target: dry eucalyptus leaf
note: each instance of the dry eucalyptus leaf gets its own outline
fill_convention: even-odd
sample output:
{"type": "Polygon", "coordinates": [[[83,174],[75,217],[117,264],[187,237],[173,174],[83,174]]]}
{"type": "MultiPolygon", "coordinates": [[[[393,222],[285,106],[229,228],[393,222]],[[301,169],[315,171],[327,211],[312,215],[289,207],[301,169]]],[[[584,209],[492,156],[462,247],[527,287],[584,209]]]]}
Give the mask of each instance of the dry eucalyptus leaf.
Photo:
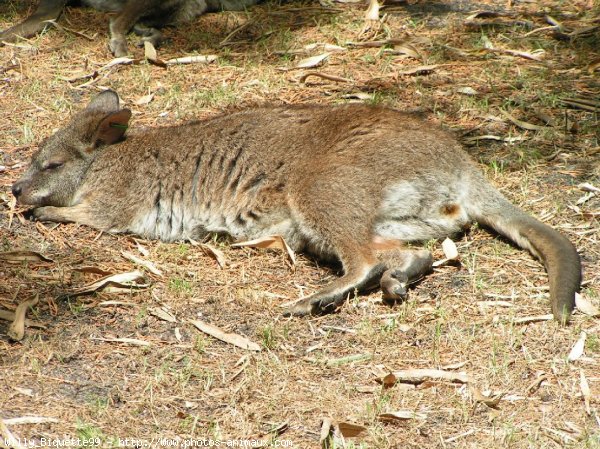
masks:
{"type": "Polygon", "coordinates": [[[593,316],[591,317],[596,317],[600,316],[600,310],[596,307],[586,298],[582,295],[576,292],[575,296],[575,300],[576,308],[581,312],[586,315],[593,316]]]}
{"type": "Polygon", "coordinates": [[[199,320],[190,320],[190,323],[194,325],[198,330],[227,343],[245,349],[255,351],[262,351],[259,345],[240,335],[232,333],[228,333],[217,327],[199,320]]]}
{"type": "Polygon", "coordinates": [[[145,105],[150,103],[153,99],[155,94],[153,93],[146,95],[139,97],[135,102],[134,100],[134,104],[139,105],[145,105]]]}
{"type": "Polygon", "coordinates": [[[583,355],[585,347],[585,342],[588,334],[584,331],[582,331],[579,338],[572,348],[570,352],[567,357],[568,361],[574,361],[578,359],[583,355]]]}
{"type": "Polygon", "coordinates": [[[471,391],[473,398],[476,402],[482,403],[489,407],[493,408],[497,407],[499,403],[506,393],[502,392],[494,395],[485,395],[476,387],[472,386],[471,391]]]}
{"type": "Polygon", "coordinates": [[[338,425],[338,429],[344,438],[351,438],[356,437],[368,430],[365,426],[347,422],[340,422],[338,425]]]}
{"type": "Polygon", "coordinates": [[[527,324],[535,322],[545,321],[549,321],[553,319],[554,318],[552,314],[546,314],[544,315],[540,315],[523,317],[514,319],[513,322],[515,324],[527,324]]]}
{"type": "Polygon", "coordinates": [[[398,75],[421,75],[428,74],[435,70],[438,66],[439,65],[424,65],[416,67],[407,70],[398,72],[398,75]]]}
{"type": "Polygon", "coordinates": [[[584,401],[586,413],[591,416],[591,409],[590,405],[591,397],[591,391],[586,377],[582,368],[580,371],[580,387],[584,401]]]}
{"type": "Polygon", "coordinates": [[[152,262],[142,259],[130,253],[123,251],[121,251],[122,256],[127,259],[145,268],[152,273],[158,276],[163,276],[163,273],[157,268],[155,266],[152,262]]]}
{"type": "Polygon", "coordinates": [[[153,345],[149,342],[143,340],[131,338],[107,338],[95,337],[91,337],[92,340],[107,342],[122,343],[137,346],[149,347],[153,345]]]}
{"type": "Polygon", "coordinates": [[[470,87],[466,86],[467,87],[461,87],[456,89],[456,92],[459,93],[470,96],[474,96],[478,94],[478,92],[474,89],[470,87]]]}
{"type": "Polygon", "coordinates": [[[30,262],[54,262],[50,259],[37,252],[24,250],[15,250],[17,251],[0,252],[0,260],[11,263],[30,262]]]}
{"type": "Polygon", "coordinates": [[[194,246],[198,246],[205,254],[217,261],[220,268],[224,268],[227,264],[227,261],[223,252],[219,250],[211,245],[203,243],[199,243],[193,240],[194,239],[189,239],[190,243],[194,246]]]}
{"type": "Polygon", "coordinates": [[[177,319],[168,311],[163,307],[153,307],[149,309],[149,313],[154,316],[164,321],[170,322],[175,323],[173,322],[177,322],[177,319]]]}
{"type": "Polygon", "coordinates": [[[552,127],[537,125],[522,121],[517,119],[509,113],[501,109],[499,110],[502,115],[503,115],[510,121],[517,126],[524,129],[531,130],[542,130],[549,129],[552,127]]]}
{"type": "Polygon", "coordinates": [[[235,247],[250,247],[255,248],[278,249],[284,250],[287,254],[290,261],[292,265],[295,265],[295,253],[289,246],[282,237],[278,235],[268,236],[248,241],[241,242],[235,243],[230,246],[235,247]]]}
{"type": "Polygon", "coordinates": [[[299,69],[303,69],[316,67],[322,64],[331,54],[327,52],[325,53],[300,60],[293,68],[299,69]]]}
{"type": "Polygon", "coordinates": [[[113,67],[119,65],[126,65],[136,63],[140,62],[139,61],[139,60],[126,57],[118,57],[120,58],[115,58],[105,65],[98,70],[98,71],[102,71],[113,67]]]}
{"type": "Polygon", "coordinates": [[[25,317],[28,309],[33,306],[37,304],[39,299],[39,295],[37,295],[33,298],[22,302],[17,306],[15,313],[15,318],[9,327],[7,334],[9,338],[15,341],[19,341],[23,339],[25,330],[25,317]]]}
{"type": "Polygon", "coordinates": [[[76,296],[95,292],[99,290],[106,289],[109,287],[114,287],[128,289],[136,288],[136,289],[148,287],[148,284],[141,284],[137,282],[143,280],[143,273],[137,270],[131,272],[121,273],[105,277],[92,283],[86,285],[75,289],[67,294],[70,296],[76,296]]]}
{"type": "Polygon", "coordinates": [[[144,41],[144,55],[146,60],[152,64],[162,67],[166,67],[166,63],[158,58],[157,52],[153,44],[149,41],[144,41]]]}
{"type": "Polygon", "coordinates": [[[451,260],[455,260],[458,259],[459,255],[457,248],[455,244],[451,239],[447,238],[442,242],[442,248],[445,255],[447,259],[451,260]]]}
{"type": "Polygon", "coordinates": [[[435,369],[409,369],[391,372],[380,381],[385,385],[392,385],[397,382],[405,382],[417,384],[430,380],[439,381],[446,381],[462,383],[468,383],[472,382],[472,378],[465,372],[454,372],[435,369]]]}
{"type": "Polygon", "coordinates": [[[381,413],[377,416],[378,420],[385,422],[403,421],[407,420],[416,419],[426,419],[428,415],[421,413],[416,412],[409,410],[400,410],[392,412],[381,413]]]}
{"type": "Polygon", "coordinates": [[[218,55],[195,55],[193,56],[189,56],[171,59],[166,61],[166,65],[181,64],[190,64],[195,63],[210,64],[218,59],[218,55]]]}

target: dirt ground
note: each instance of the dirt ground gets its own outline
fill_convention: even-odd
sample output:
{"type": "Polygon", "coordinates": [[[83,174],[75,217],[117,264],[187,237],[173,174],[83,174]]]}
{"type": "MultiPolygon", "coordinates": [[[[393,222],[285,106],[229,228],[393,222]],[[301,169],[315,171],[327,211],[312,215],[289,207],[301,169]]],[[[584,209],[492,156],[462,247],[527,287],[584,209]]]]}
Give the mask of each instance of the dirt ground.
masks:
{"type": "MultiPolygon", "coordinates": [[[[227,263],[221,269],[212,254],[188,242],[170,244],[141,240],[129,235],[107,235],[83,226],[42,224],[27,220],[9,191],[38,145],[102,88],[114,88],[133,113],[133,127],[167,125],[252,105],[361,101],[424,113],[426,119],[455,131],[495,185],[515,203],[568,236],[580,251],[584,268],[583,301],[600,307],[600,121],[600,4],[596,1],[425,1],[388,3],[379,11],[383,21],[365,24],[363,3],[270,2],[241,13],[208,14],[188,24],[165,30],[168,40],[157,51],[161,61],[192,55],[217,55],[216,62],[161,66],[149,63],[131,35],[132,63],[109,66],[108,15],[83,8],[68,8],[55,27],[32,39],[0,47],[0,252],[23,250],[39,252],[48,260],[0,260],[0,311],[14,311],[20,302],[38,297],[21,342],[8,338],[10,321],[0,321],[0,446],[82,445],[84,441],[104,447],[220,447],[367,448],[600,448],[600,328],[598,318],[577,311],[567,328],[549,319],[547,277],[541,263],[497,236],[476,226],[455,239],[461,262],[442,265],[412,290],[408,302],[392,308],[382,304],[380,292],[349,299],[340,312],[317,318],[284,318],[281,305],[314,291],[340,273],[299,254],[293,267],[283,251],[231,247],[219,238],[206,242],[221,251],[227,263]],[[141,285],[75,296],[73,292],[103,276],[142,270],[141,285]],[[190,321],[199,320],[255,342],[261,351],[242,350],[198,330],[190,321]],[[453,376],[391,383],[389,373],[409,369],[441,369],[453,376]],[[160,276],[122,256],[125,251],[154,264],[160,276]],[[333,424],[333,435],[322,440],[322,422],[333,424]],[[329,53],[316,67],[303,59],[329,53]]],[[[15,24],[32,11],[28,1],[0,2],[0,30],[15,24]]],[[[423,242],[439,260],[444,257],[440,241],[423,242]]]]}

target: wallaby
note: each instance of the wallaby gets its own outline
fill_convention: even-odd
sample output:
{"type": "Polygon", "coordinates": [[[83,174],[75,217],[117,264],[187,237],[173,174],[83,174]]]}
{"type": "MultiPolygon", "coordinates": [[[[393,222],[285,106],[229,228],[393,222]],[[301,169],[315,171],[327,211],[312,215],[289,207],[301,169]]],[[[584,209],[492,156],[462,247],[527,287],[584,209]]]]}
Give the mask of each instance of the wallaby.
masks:
{"type": "MultiPolygon", "coordinates": [[[[120,57],[128,54],[126,35],[132,30],[137,34],[143,36],[142,41],[149,41],[158,46],[163,36],[155,27],[162,27],[189,21],[205,12],[228,11],[240,11],[259,2],[261,0],[81,0],[81,4],[103,11],[116,12],[110,23],[110,49],[115,56],[120,57]]],[[[36,11],[23,22],[0,33],[0,41],[13,41],[20,37],[29,37],[43,30],[47,26],[48,21],[57,20],[66,5],[79,2],[67,0],[41,0],[36,11]]]]}
{"type": "Polygon", "coordinates": [[[120,108],[118,95],[110,90],[99,94],[63,128],[43,142],[23,176],[13,185],[12,192],[20,203],[35,206],[33,217],[43,221],[76,222],[110,232],[127,232],[168,242],[188,238],[201,239],[208,233],[226,233],[239,240],[280,234],[295,251],[306,251],[324,259],[339,259],[345,274],[327,286],[292,306],[287,313],[297,315],[322,313],[338,308],[349,295],[380,283],[387,301],[405,298],[407,285],[431,269],[432,256],[428,251],[399,251],[396,242],[441,238],[462,231],[472,220],[490,227],[543,260],[549,276],[552,310],[557,321],[566,324],[574,307],[574,297],[581,284],[581,265],[577,251],[567,238],[515,207],[486,180],[452,135],[414,116],[389,109],[356,104],[333,106],[306,105],[256,108],[176,126],[142,130],[125,135],[132,112],[120,108]],[[378,261],[377,250],[389,249],[378,261]]]}

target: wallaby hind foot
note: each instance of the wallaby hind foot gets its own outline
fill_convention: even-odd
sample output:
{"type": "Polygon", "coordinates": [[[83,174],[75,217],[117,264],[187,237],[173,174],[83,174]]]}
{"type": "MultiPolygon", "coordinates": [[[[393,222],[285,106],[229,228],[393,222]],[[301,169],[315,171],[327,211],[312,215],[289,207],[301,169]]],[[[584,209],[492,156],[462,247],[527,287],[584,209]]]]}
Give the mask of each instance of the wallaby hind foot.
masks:
{"type": "Polygon", "coordinates": [[[419,281],[427,274],[432,271],[433,257],[430,251],[426,250],[403,250],[401,251],[395,251],[381,257],[386,261],[386,265],[389,267],[383,274],[380,281],[383,302],[390,305],[406,300],[408,296],[408,286],[419,281]]]}

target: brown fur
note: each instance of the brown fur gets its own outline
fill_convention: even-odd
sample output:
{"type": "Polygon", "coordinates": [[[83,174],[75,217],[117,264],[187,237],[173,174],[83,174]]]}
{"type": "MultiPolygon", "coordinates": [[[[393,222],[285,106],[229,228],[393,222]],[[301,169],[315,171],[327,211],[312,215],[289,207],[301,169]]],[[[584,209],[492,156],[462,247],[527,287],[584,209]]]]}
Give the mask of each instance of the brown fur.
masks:
{"type": "Polygon", "coordinates": [[[111,232],[130,232],[167,241],[202,237],[209,232],[223,232],[239,239],[279,234],[296,250],[305,250],[323,259],[338,259],[343,263],[344,275],[310,297],[303,299],[289,311],[294,314],[319,313],[337,308],[352,292],[370,288],[381,279],[386,299],[402,299],[406,294],[406,286],[431,269],[431,254],[421,252],[413,254],[401,253],[394,263],[378,260],[375,249],[381,242],[442,238],[462,230],[470,221],[478,221],[497,230],[544,261],[550,278],[550,292],[554,316],[566,323],[574,306],[575,291],[579,288],[581,271],[579,257],[573,245],[562,235],[516,208],[485,180],[453,136],[415,117],[388,109],[362,105],[277,107],[250,109],[184,125],[131,132],[122,140],[130,115],[128,110],[119,108],[117,95],[110,91],[100,94],[64,128],[44,142],[23,177],[12,188],[20,203],[36,206],[34,214],[38,219],[62,222],[73,221],[111,232]]]}

